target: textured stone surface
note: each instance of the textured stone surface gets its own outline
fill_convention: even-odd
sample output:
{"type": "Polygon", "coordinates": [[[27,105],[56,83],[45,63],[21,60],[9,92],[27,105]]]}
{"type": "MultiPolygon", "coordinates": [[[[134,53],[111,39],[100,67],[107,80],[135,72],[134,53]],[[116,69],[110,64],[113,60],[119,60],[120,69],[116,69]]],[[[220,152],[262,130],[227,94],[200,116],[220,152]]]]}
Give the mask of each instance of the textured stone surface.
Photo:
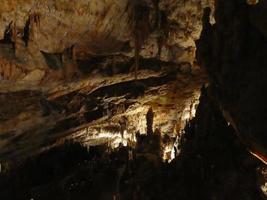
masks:
{"type": "Polygon", "coordinates": [[[178,72],[175,69],[169,72],[163,70],[157,73],[152,71],[143,71],[140,76],[140,80],[137,82],[127,75],[115,75],[112,79],[107,78],[91,80],[86,82],[78,82],[70,87],[58,88],[46,98],[45,93],[30,91],[2,94],[2,102],[6,105],[1,110],[2,113],[0,127],[1,133],[1,159],[10,158],[14,159],[18,158],[22,158],[30,153],[36,153],[43,149],[60,141],[65,138],[74,138],[79,141],[85,142],[90,138],[90,134],[110,133],[115,134],[119,132],[119,120],[126,116],[128,122],[127,131],[132,134],[139,130],[141,133],[145,133],[145,116],[147,109],[151,106],[155,113],[155,120],[154,128],[160,128],[163,132],[171,135],[180,131],[186,120],[193,116],[193,110],[192,106],[198,103],[200,86],[204,83],[205,75],[200,73],[195,76],[178,72]],[[89,128],[89,134],[85,134],[84,130],[89,128]]]}
{"type": "MultiPolygon", "coordinates": [[[[201,37],[197,42],[198,51],[196,56],[199,64],[208,72],[210,83],[209,92],[203,94],[196,118],[187,125],[182,143],[181,155],[169,167],[168,174],[164,168],[163,176],[155,179],[154,185],[146,182],[154,179],[147,179],[140,185],[151,192],[147,197],[153,197],[161,199],[241,199],[262,199],[256,184],[255,169],[259,166],[247,150],[267,164],[266,110],[266,34],[266,1],[224,0],[161,0],[157,1],[117,0],[83,0],[79,1],[63,0],[53,1],[15,0],[9,1],[5,0],[0,3],[0,162],[8,166],[7,161],[19,161],[61,144],[70,139],[86,145],[108,144],[121,137],[121,119],[128,122],[123,134],[132,140],[135,132],[146,133],[146,112],[152,107],[154,114],[154,129],[160,129],[161,134],[176,135],[184,128],[185,123],[195,115],[195,107],[198,103],[200,88],[207,80],[205,73],[199,68],[195,61],[195,40],[201,37]],[[164,193],[160,193],[157,189],[161,183],[164,193]],[[215,16],[213,12],[213,3],[216,7],[215,16]],[[205,9],[203,16],[203,10],[208,5],[212,9],[205,9]],[[139,62],[138,68],[134,66],[139,62]],[[233,133],[237,133],[238,139],[233,133]]],[[[145,177],[141,170],[140,180],[145,177]]],[[[135,183],[137,190],[141,190],[139,185],[135,183]]],[[[148,166],[142,163],[140,168],[148,166]]],[[[149,174],[152,168],[148,167],[149,174]]]]}
{"type": "Polygon", "coordinates": [[[145,114],[150,106],[155,110],[155,121],[154,128],[160,128],[163,134],[167,133],[172,135],[180,131],[186,121],[194,115],[194,106],[198,103],[199,91],[202,84],[206,82],[206,76],[194,62],[195,58],[195,40],[199,37],[202,26],[201,16],[204,7],[212,5],[213,1],[196,0],[188,1],[174,0],[170,1],[88,0],[77,1],[65,0],[56,1],[52,0],[37,1],[31,0],[0,1],[0,88],[2,105],[0,115],[0,149],[1,159],[16,159],[28,154],[37,152],[66,138],[75,138],[82,142],[87,141],[87,136],[80,133],[89,127],[93,132],[99,132],[99,127],[103,127],[104,131],[118,130],[119,122],[122,117],[128,117],[128,131],[132,133],[136,131],[145,132],[145,114]],[[134,70],[137,48],[140,52],[140,62],[137,73],[138,82],[134,81],[134,70]]]}
{"type": "Polygon", "coordinates": [[[266,161],[267,150],[266,125],[266,113],[267,109],[265,100],[267,96],[266,89],[267,84],[266,79],[267,72],[266,67],[266,42],[267,40],[265,32],[266,24],[266,18],[264,13],[266,13],[266,2],[261,1],[256,5],[247,5],[245,1],[220,0],[222,1],[217,1],[216,24],[212,26],[204,18],[204,26],[202,34],[198,42],[198,48],[197,57],[200,64],[206,68],[211,78],[212,95],[220,104],[226,118],[235,128],[241,140],[247,145],[250,150],[266,161]]]}
{"type": "MultiPolygon", "coordinates": [[[[117,0],[119,1],[109,0],[85,0],[77,2],[65,0],[56,2],[51,0],[47,0],[38,2],[30,0],[15,1],[0,1],[1,10],[0,15],[0,39],[4,39],[6,31],[11,31],[10,39],[15,45],[8,47],[15,52],[16,63],[22,64],[23,70],[32,70],[36,68],[46,70],[49,66],[46,59],[41,52],[44,52],[51,55],[59,54],[62,58],[62,67],[67,69],[72,67],[77,68],[76,65],[69,66],[70,62],[76,63],[77,60],[84,60],[96,55],[106,55],[123,53],[132,57],[134,46],[134,24],[135,22],[133,17],[134,7],[140,3],[139,1],[117,0]]],[[[158,5],[149,1],[143,4],[149,9],[150,16],[145,25],[150,28],[149,33],[141,51],[141,55],[148,58],[157,56],[159,48],[163,50],[160,59],[167,61],[172,61],[177,63],[186,62],[193,63],[195,47],[194,40],[198,38],[201,30],[201,21],[202,11],[205,6],[212,5],[210,1],[159,1],[158,5]]],[[[18,79],[23,78],[12,74],[13,79],[18,79]]],[[[7,48],[5,44],[0,44],[0,49],[7,48]]],[[[9,55],[2,55],[5,59],[9,55]]],[[[11,78],[4,76],[8,80],[11,78]]]]}

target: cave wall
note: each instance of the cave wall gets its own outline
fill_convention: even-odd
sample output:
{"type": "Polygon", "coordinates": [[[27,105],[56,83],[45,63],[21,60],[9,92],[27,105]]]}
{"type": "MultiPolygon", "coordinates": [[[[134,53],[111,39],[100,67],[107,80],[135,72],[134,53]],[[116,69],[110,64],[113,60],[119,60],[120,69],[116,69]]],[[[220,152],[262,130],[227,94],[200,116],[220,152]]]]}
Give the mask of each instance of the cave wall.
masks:
{"type": "Polygon", "coordinates": [[[259,172],[264,165],[247,151],[246,145],[243,144],[235,133],[234,128],[226,120],[221,111],[217,101],[209,96],[209,88],[203,87],[199,105],[194,119],[189,122],[185,128],[185,133],[181,138],[179,148],[182,150],[169,166],[171,176],[166,177],[166,185],[171,184],[166,189],[165,199],[186,199],[190,200],[197,199],[216,199],[220,200],[245,199],[266,199],[260,190],[260,185],[265,183],[260,181],[261,176],[259,172]]]}
{"type": "Polygon", "coordinates": [[[266,66],[266,50],[267,41],[265,29],[266,29],[266,1],[260,1],[256,4],[251,5],[242,0],[230,1],[232,0],[217,0],[216,4],[215,19],[217,24],[211,25],[208,21],[209,10],[207,8],[203,19],[204,27],[200,38],[197,42],[197,58],[200,65],[206,69],[209,75],[211,84],[211,94],[220,104],[221,109],[229,123],[235,127],[236,131],[240,138],[248,147],[252,151],[259,152],[266,156],[267,139],[266,128],[267,119],[266,114],[267,109],[266,104],[266,99],[267,95],[266,90],[267,81],[266,77],[267,73],[266,66]]]}

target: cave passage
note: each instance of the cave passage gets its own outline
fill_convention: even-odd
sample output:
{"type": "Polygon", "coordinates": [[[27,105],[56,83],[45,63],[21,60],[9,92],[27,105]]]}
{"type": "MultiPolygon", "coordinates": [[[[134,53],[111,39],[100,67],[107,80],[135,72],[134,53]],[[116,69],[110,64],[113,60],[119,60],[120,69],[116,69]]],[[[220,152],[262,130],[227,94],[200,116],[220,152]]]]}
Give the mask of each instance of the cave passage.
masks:
{"type": "Polygon", "coordinates": [[[0,199],[9,200],[169,200],[267,200],[267,103],[267,0],[124,0],[84,0],[80,1],[58,0],[37,1],[33,0],[1,0],[0,5],[0,199]]]}

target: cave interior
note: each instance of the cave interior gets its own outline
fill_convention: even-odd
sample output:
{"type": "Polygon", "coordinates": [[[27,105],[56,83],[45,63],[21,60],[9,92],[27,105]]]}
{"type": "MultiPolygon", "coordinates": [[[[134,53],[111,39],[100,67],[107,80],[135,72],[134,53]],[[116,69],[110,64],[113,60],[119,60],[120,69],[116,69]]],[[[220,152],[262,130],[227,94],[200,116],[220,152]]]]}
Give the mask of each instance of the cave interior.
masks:
{"type": "Polygon", "coordinates": [[[21,200],[82,200],[87,199],[104,200],[267,200],[267,62],[267,1],[263,0],[59,0],[1,0],[0,5],[0,199],[21,200]]]}

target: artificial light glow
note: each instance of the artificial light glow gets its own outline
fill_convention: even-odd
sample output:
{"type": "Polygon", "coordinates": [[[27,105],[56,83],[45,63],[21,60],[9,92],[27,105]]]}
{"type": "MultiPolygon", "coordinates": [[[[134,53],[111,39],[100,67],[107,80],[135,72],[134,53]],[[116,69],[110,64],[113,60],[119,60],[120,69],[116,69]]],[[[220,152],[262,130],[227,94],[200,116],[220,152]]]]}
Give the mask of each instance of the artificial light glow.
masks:
{"type": "Polygon", "coordinates": [[[251,154],[260,160],[266,165],[267,165],[267,158],[261,154],[257,152],[248,151],[251,153],[251,154]]]}
{"type": "Polygon", "coordinates": [[[265,184],[261,186],[261,189],[265,196],[267,196],[267,183],[265,183],[265,184]]]}
{"type": "MultiPolygon", "coordinates": [[[[72,139],[76,138],[76,142],[77,141],[83,144],[87,147],[106,144],[113,149],[117,148],[121,145],[126,146],[132,146],[132,147],[136,145],[136,133],[138,132],[141,134],[146,134],[146,129],[147,125],[146,120],[146,114],[150,106],[146,105],[142,105],[138,106],[133,106],[127,109],[127,114],[125,115],[123,114],[116,118],[118,122],[120,117],[125,116],[130,119],[127,125],[127,130],[124,130],[123,134],[121,133],[118,125],[112,124],[117,127],[115,129],[103,128],[99,126],[93,127],[88,127],[78,131],[74,133],[72,139]]],[[[183,103],[185,106],[181,114],[180,113],[175,115],[176,119],[170,122],[173,126],[170,128],[168,123],[161,123],[162,120],[168,117],[169,112],[162,111],[155,106],[155,110],[154,125],[153,129],[158,128],[161,133],[165,133],[169,135],[177,136],[177,132],[180,137],[186,124],[186,123],[195,117],[197,105],[199,104],[200,90],[196,90],[190,98],[183,103]]],[[[178,148],[179,138],[177,138],[176,141],[171,142],[162,146],[162,159],[165,161],[171,162],[179,152],[178,148]]],[[[166,97],[161,97],[159,102],[168,103],[166,97]]],[[[102,127],[108,127],[106,120],[102,127]]]]}
{"type": "Polygon", "coordinates": [[[194,95],[194,99],[193,103],[191,100],[191,102],[187,102],[187,106],[186,104],[184,111],[183,109],[182,117],[181,118],[183,122],[191,120],[195,117],[196,113],[196,110],[198,103],[199,105],[200,91],[197,92],[196,91],[194,95]]]}
{"type": "Polygon", "coordinates": [[[163,155],[162,159],[165,161],[168,161],[169,164],[175,157],[175,153],[174,146],[173,144],[169,144],[165,146],[163,151],[163,155]]]}
{"type": "Polygon", "coordinates": [[[142,106],[144,105],[136,107],[130,107],[127,111],[127,117],[128,115],[131,119],[131,120],[128,127],[128,131],[135,132],[139,131],[141,134],[145,134],[146,132],[146,114],[149,108],[149,106],[142,106]]]}
{"type": "Polygon", "coordinates": [[[97,145],[102,144],[106,144],[113,149],[118,148],[121,144],[124,146],[132,145],[136,143],[136,139],[135,134],[130,133],[126,130],[124,130],[123,135],[119,132],[112,132],[104,130],[99,130],[87,128],[84,129],[76,133],[76,137],[79,136],[77,140],[77,141],[82,143],[84,146],[88,147],[97,145]]]}
{"type": "Polygon", "coordinates": [[[259,0],[247,0],[247,4],[250,5],[255,5],[259,3],[259,0]]]}
{"type": "Polygon", "coordinates": [[[184,111],[182,118],[182,120],[186,121],[190,119],[190,111],[186,110],[187,111],[184,111]]]}
{"type": "Polygon", "coordinates": [[[171,162],[175,157],[175,150],[173,146],[171,153],[171,162]]]}

